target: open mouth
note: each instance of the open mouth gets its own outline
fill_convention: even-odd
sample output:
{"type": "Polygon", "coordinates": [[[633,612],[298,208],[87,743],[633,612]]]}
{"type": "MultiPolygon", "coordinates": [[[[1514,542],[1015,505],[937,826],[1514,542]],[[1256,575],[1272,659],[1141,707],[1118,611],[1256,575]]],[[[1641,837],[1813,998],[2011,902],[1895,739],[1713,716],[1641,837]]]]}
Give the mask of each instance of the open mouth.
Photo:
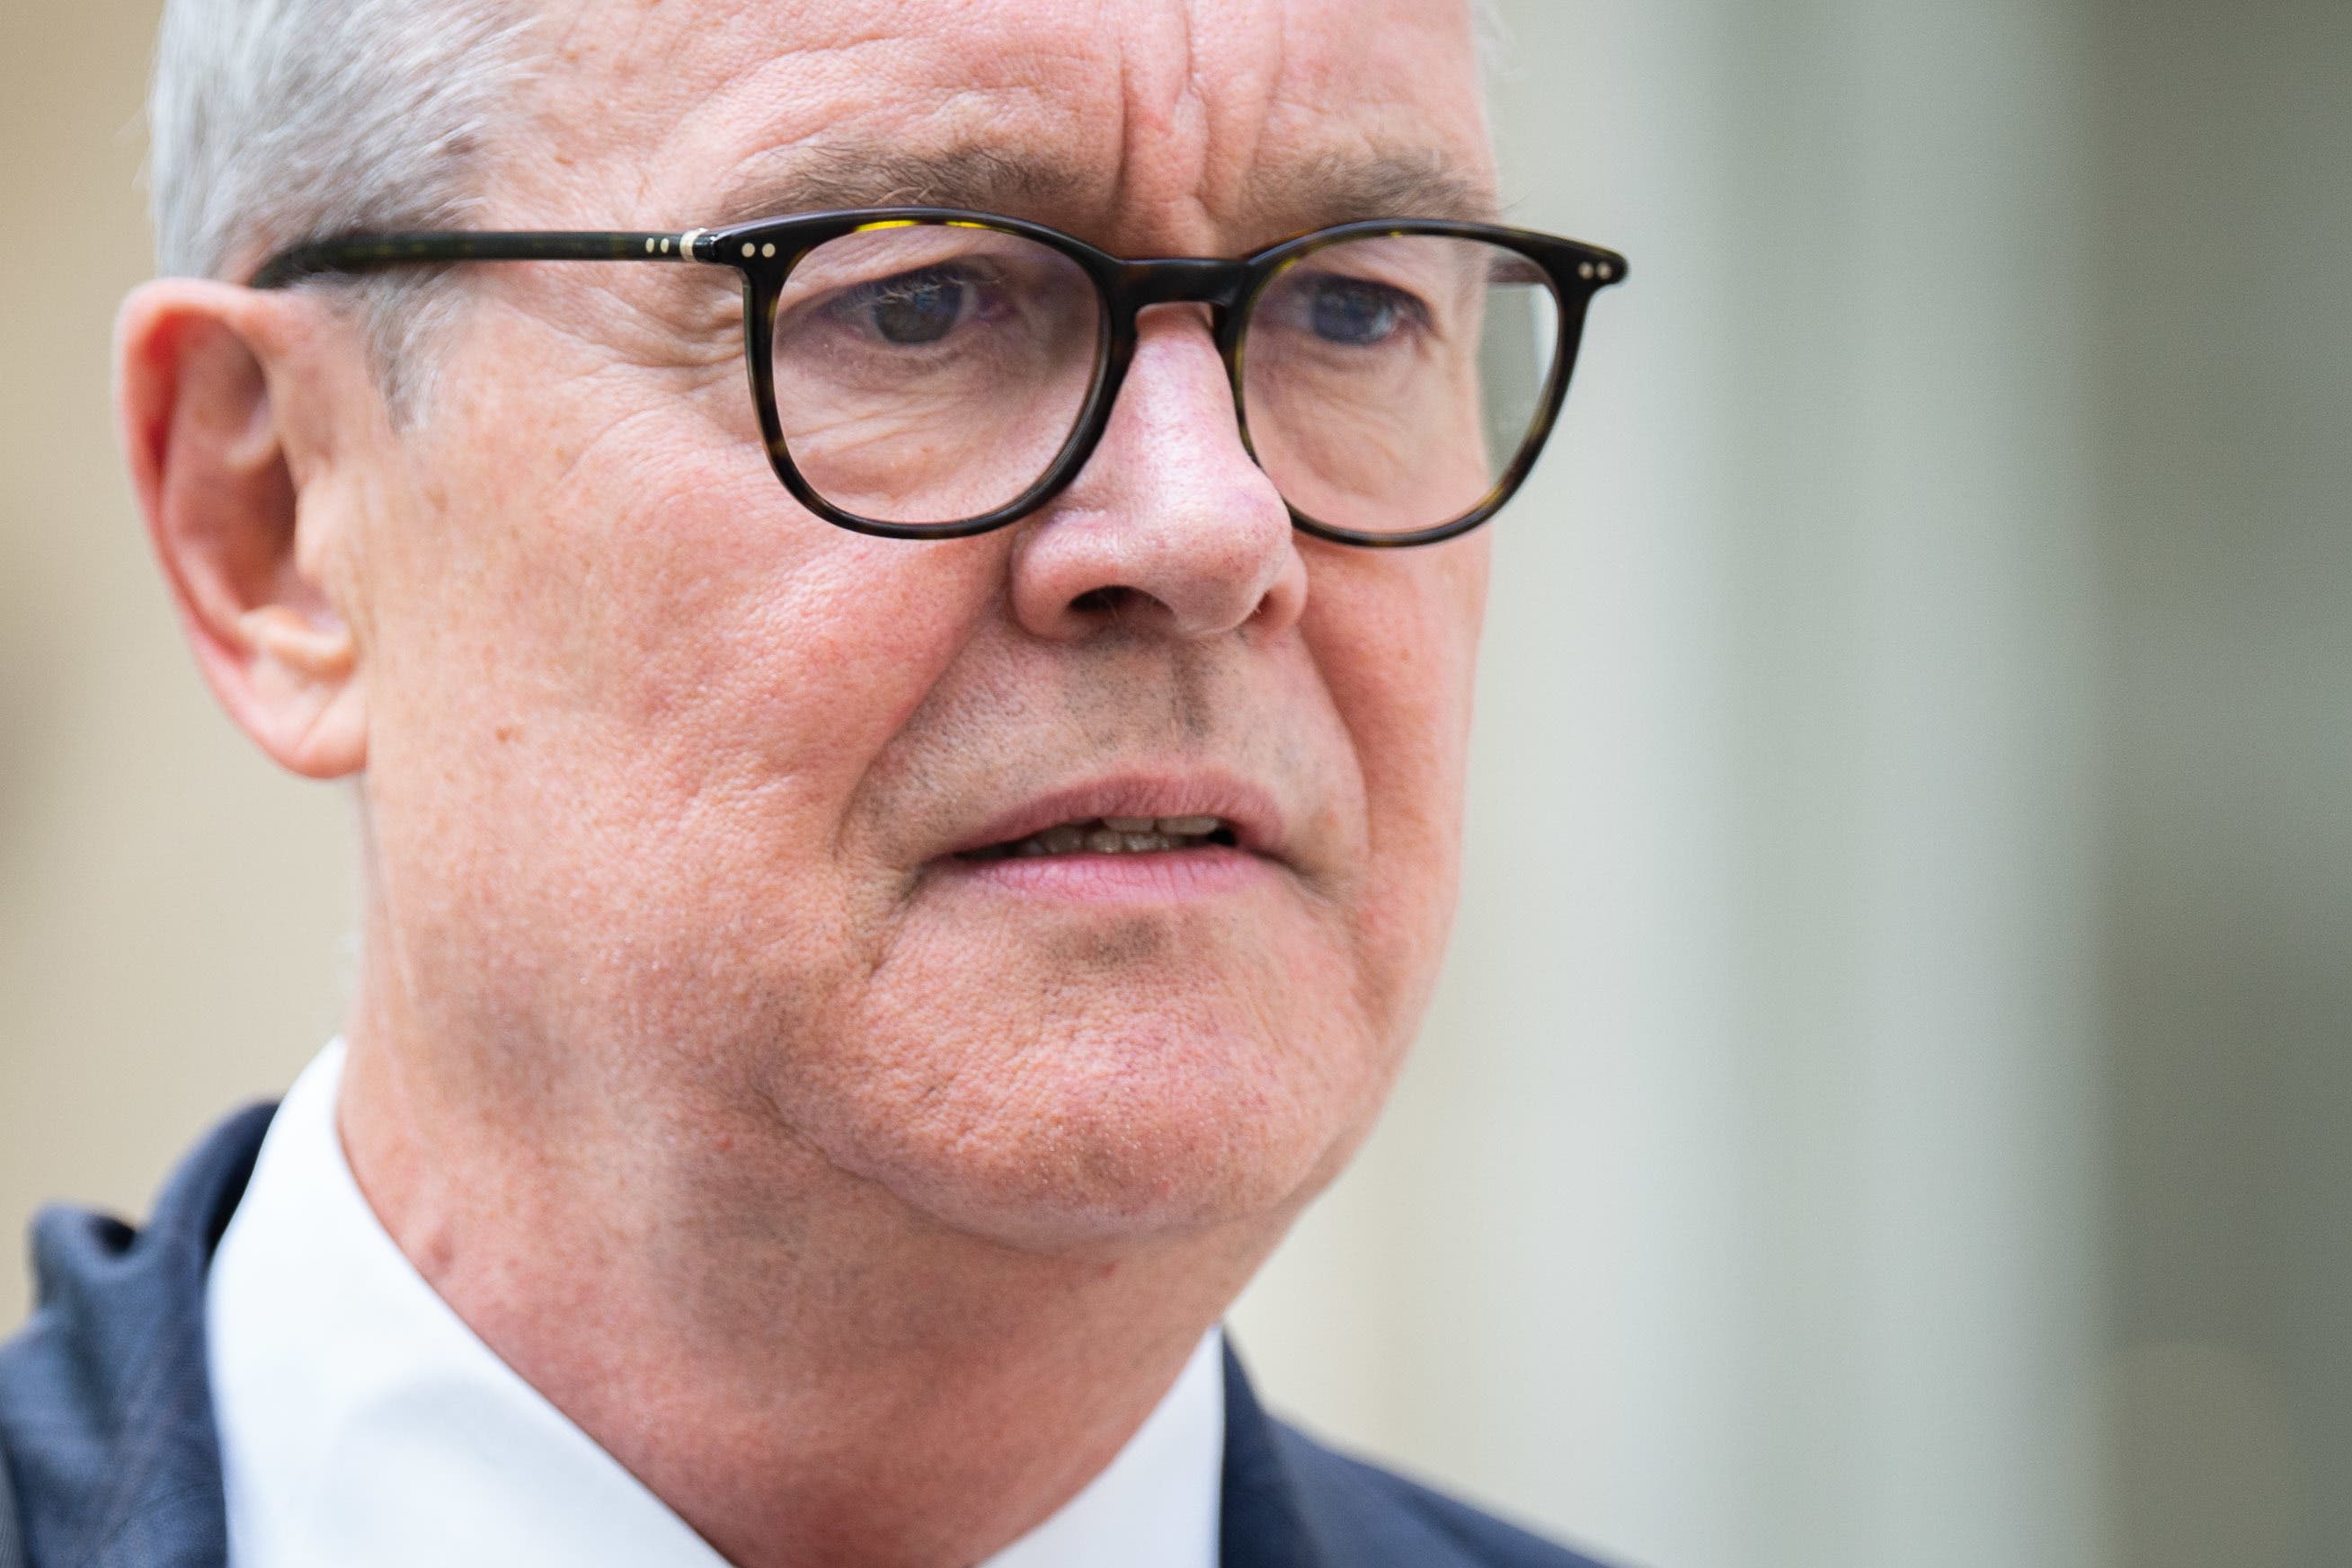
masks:
{"type": "Polygon", "coordinates": [[[1091,854],[1150,854],[1213,847],[1235,847],[1240,841],[1234,828],[1223,819],[1213,816],[1108,817],[1061,823],[1018,840],[984,846],[956,857],[970,862],[1091,854]]]}

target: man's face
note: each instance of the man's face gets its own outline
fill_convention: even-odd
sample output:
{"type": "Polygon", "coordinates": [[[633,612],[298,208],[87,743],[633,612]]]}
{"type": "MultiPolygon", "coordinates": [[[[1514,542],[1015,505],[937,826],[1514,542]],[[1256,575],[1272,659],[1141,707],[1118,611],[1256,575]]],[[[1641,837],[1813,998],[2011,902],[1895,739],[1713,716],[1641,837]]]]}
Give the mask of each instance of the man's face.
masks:
{"type": "MultiPolygon", "coordinates": [[[[379,455],[345,575],[368,689],[368,800],[380,951],[404,1014],[488,1073],[547,1086],[536,1141],[662,1169],[709,1156],[753,1172],[810,1149],[950,1225],[1027,1248],[1111,1243],[1235,1224],[1274,1229],[1336,1171],[1369,1125],[1419,1018],[1453,904],[1465,727],[1487,559],[1483,535],[1414,551],[1361,551],[1304,538],[1245,451],[1203,311],[1152,310],[1112,424],[1085,474],[1047,510],[998,533],[943,543],[866,538],[797,507],[768,470],[742,374],[731,276],[711,268],[564,265],[475,269],[462,321],[439,345],[431,411],[379,455]],[[972,855],[1060,825],[1214,817],[1235,842],[1133,853],[972,855]]],[[[984,206],[1053,224],[1121,255],[1234,255],[1324,222],[1481,200],[1491,181],[1465,5],[1459,0],[863,0],[793,4],[561,5],[543,19],[521,150],[497,149],[484,226],[681,228],[808,206],[914,200],[984,206]]]]}

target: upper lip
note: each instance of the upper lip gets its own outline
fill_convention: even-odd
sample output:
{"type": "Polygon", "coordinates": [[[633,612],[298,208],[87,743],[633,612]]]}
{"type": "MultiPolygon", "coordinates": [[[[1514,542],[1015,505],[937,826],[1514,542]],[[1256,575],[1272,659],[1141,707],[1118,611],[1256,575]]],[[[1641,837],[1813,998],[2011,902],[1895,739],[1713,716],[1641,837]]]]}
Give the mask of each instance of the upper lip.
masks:
{"type": "Polygon", "coordinates": [[[1286,825],[1280,809],[1268,790],[1228,773],[1187,770],[1163,773],[1124,773],[1063,788],[1033,798],[985,823],[944,852],[952,856],[1019,841],[1058,825],[1111,818],[1171,818],[1213,815],[1232,830],[1239,847],[1254,853],[1278,858],[1286,840],[1286,825]]]}

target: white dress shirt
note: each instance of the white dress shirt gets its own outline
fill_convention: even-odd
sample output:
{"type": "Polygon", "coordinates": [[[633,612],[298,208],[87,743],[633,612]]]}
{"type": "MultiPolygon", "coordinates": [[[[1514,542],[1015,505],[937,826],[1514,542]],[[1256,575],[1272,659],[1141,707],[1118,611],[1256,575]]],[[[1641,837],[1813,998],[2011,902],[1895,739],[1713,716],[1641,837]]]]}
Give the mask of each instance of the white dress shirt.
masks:
{"type": "MultiPolygon", "coordinates": [[[[290,1090],[267,1135],[249,1186],[220,1245],[207,1282],[207,1356],[223,1454],[231,1568],[723,1568],[723,1559],[682,1520],[486,1346],[418,1274],[373,1215],[348,1167],[334,1123],[343,1051],[329,1045],[290,1090]]],[[[1211,1332],[1157,1409],[1108,1466],[1069,1503],[984,1568],[1216,1568],[1224,1410],[1220,1333],[1211,1332]]]]}

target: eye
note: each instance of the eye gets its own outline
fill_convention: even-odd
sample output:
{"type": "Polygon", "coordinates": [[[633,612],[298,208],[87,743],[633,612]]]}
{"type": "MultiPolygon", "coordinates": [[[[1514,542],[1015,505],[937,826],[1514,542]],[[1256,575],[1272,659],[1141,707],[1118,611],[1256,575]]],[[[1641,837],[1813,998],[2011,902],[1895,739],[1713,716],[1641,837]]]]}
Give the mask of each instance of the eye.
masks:
{"type": "Polygon", "coordinates": [[[1409,301],[1394,288],[1359,278],[1331,277],[1320,281],[1314,292],[1309,313],[1310,325],[1316,335],[1333,343],[1366,348],[1391,339],[1409,314],[1409,301]]]}
{"type": "Polygon", "coordinates": [[[965,319],[973,302],[974,290],[969,280],[945,268],[932,268],[880,281],[856,290],[853,299],[854,316],[886,342],[900,346],[919,346],[941,341],[965,319]]]}

